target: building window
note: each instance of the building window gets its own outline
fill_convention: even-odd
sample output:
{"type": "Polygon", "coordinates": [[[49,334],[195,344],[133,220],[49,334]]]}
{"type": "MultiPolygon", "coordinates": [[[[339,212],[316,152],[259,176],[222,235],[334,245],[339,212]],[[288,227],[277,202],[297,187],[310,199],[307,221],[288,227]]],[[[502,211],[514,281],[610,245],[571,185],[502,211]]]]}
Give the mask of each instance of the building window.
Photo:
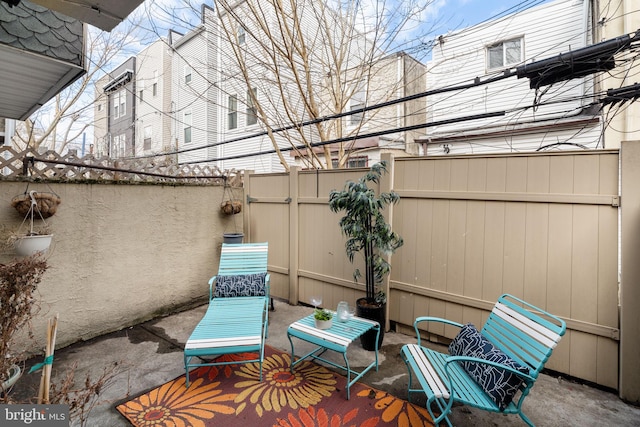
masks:
{"type": "Polygon", "coordinates": [[[111,154],[112,152],[112,157],[118,158],[122,158],[125,156],[126,144],[126,137],[125,133],[120,135],[117,135],[113,137],[111,154]]]}
{"type": "MultiPolygon", "coordinates": [[[[366,90],[364,86],[355,91],[350,100],[350,111],[360,110],[366,106],[366,90]]],[[[353,126],[361,125],[365,118],[365,112],[359,112],[358,113],[354,113],[349,116],[349,124],[353,126]]]]}
{"type": "Polygon", "coordinates": [[[488,69],[504,68],[504,67],[522,62],[523,54],[523,39],[521,38],[514,39],[503,41],[493,45],[487,46],[487,65],[488,69]]]}
{"type": "Polygon", "coordinates": [[[238,44],[241,45],[245,44],[246,40],[246,31],[244,27],[242,26],[241,25],[238,29],[237,34],[238,44]]]}
{"type": "Polygon", "coordinates": [[[119,146],[119,135],[113,135],[111,139],[110,154],[112,158],[113,158],[117,157],[117,153],[116,155],[118,144],[119,146]]]}
{"type": "Polygon", "coordinates": [[[186,144],[191,142],[192,140],[192,112],[189,110],[184,112],[183,118],[184,138],[184,143],[186,144]]]}
{"type": "Polygon", "coordinates": [[[113,99],[113,114],[114,118],[118,118],[124,116],[126,113],[126,94],[125,90],[120,90],[114,94],[113,99]]]}
{"type": "Polygon", "coordinates": [[[142,101],[143,101],[143,90],[140,90],[139,93],[139,100],[142,101]]]}
{"type": "Polygon", "coordinates": [[[102,111],[102,103],[98,103],[97,108],[98,112],[102,111]]]}
{"type": "Polygon", "coordinates": [[[228,99],[228,129],[236,129],[238,125],[237,123],[238,109],[238,102],[237,95],[230,95],[228,99]]]}
{"type": "Polygon", "coordinates": [[[154,70],[153,75],[152,93],[153,97],[155,97],[157,96],[158,76],[158,71],[156,70],[154,70]]]}
{"type": "MultiPolygon", "coordinates": [[[[347,161],[346,167],[349,168],[355,168],[368,167],[368,157],[366,156],[352,156],[354,157],[350,157],[347,161]]],[[[334,168],[338,168],[338,159],[332,159],[332,163],[334,168]]]]}
{"type": "Polygon", "coordinates": [[[246,122],[247,126],[251,125],[255,125],[257,122],[257,110],[253,99],[257,99],[257,88],[252,89],[247,91],[246,110],[246,122]]]}
{"type": "Polygon", "coordinates": [[[187,66],[185,66],[184,69],[184,78],[185,84],[189,84],[191,82],[192,78],[192,72],[191,67],[187,66]]]}
{"type": "Polygon", "coordinates": [[[146,150],[150,150],[151,148],[152,134],[152,126],[147,126],[144,128],[144,132],[143,149],[146,150]]]}

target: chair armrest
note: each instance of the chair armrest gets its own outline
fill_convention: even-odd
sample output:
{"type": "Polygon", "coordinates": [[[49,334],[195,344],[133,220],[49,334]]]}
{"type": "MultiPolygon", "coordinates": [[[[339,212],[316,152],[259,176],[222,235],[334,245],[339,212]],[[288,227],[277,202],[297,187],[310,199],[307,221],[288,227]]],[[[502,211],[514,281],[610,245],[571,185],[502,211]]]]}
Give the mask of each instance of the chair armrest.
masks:
{"type": "Polygon", "coordinates": [[[420,345],[420,335],[418,327],[418,324],[424,322],[434,322],[443,323],[461,328],[463,325],[459,323],[449,320],[441,318],[433,317],[423,316],[421,317],[417,317],[414,323],[414,328],[417,338],[417,344],[420,345]]]}
{"type": "Polygon", "coordinates": [[[265,295],[268,297],[270,297],[270,274],[268,273],[266,273],[265,278],[265,295]]]}
{"type": "MultiPolygon", "coordinates": [[[[449,383],[449,389],[452,396],[454,395],[455,382],[453,381],[453,377],[450,372],[449,365],[454,362],[472,362],[485,364],[513,373],[522,379],[526,385],[525,388],[531,387],[534,383],[535,379],[529,375],[523,373],[504,365],[490,361],[473,357],[463,356],[450,356],[445,359],[444,371],[449,383]]],[[[526,393],[522,393],[520,396],[518,406],[522,403],[522,399],[525,397],[526,393]]]]}

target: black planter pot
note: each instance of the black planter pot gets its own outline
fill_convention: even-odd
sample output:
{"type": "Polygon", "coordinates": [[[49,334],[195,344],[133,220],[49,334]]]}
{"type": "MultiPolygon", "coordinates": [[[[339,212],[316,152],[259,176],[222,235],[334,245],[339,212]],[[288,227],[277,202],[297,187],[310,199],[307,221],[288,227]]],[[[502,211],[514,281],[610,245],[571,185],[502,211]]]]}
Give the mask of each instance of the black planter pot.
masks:
{"type": "MultiPolygon", "coordinates": [[[[361,298],[356,301],[357,312],[356,316],[360,317],[378,322],[380,325],[380,332],[378,344],[378,349],[382,346],[384,334],[386,315],[386,304],[378,306],[373,306],[366,303],[366,298],[361,298]]],[[[362,345],[365,350],[372,351],[376,349],[376,339],[377,331],[371,330],[361,336],[360,340],[362,345]]]]}

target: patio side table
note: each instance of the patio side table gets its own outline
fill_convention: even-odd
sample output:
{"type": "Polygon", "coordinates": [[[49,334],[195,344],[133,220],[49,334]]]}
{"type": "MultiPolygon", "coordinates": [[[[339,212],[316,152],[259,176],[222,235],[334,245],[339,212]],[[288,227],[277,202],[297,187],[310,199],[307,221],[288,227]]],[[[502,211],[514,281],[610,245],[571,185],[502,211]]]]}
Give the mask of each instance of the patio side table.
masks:
{"type": "Polygon", "coordinates": [[[350,387],[367,372],[374,367],[378,371],[378,342],[380,334],[380,325],[374,321],[358,317],[354,317],[345,322],[338,321],[334,311],[331,328],[325,330],[317,329],[314,325],[314,318],[312,314],[293,323],[288,327],[287,336],[291,344],[291,373],[296,365],[308,358],[316,359],[345,371],[347,375],[347,399],[350,399],[350,387]],[[360,372],[355,371],[350,368],[346,350],[352,342],[369,330],[376,330],[375,360],[360,372]],[[292,337],[308,342],[317,346],[313,351],[295,360],[294,345],[292,337]],[[328,350],[343,354],[345,365],[343,366],[321,357],[328,350]],[[356,375],[352,380],[351,374],[356,375]]]}

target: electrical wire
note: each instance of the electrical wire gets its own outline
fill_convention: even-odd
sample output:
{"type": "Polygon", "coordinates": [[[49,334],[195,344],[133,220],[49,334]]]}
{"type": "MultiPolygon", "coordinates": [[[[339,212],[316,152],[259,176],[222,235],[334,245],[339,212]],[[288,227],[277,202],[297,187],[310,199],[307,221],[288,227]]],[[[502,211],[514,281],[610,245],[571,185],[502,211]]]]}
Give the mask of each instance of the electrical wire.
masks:
{"type": "MultiPolygon", "coordinates": [[[[385,104],[377,104],[363,109],[351,111],[332,116],[329,116],[309,121],[305,121],[276,129],[272,129],[272,132],[280,132],[302,126],[318,123],[322,121],[330,120],[347,116],[356,113],[363,113],[378,108],[382,108],[385,104]]],[[[261,132],[235,138],[228,140],[200,146],[182,150],[177,150],[172,152],[159,154],[158,155],[164,156],[170,154],[179,154],[202,149],[230,143],[266,135],[267,132],[261,132]]],[[[222,158],[217,158],[208,160],[189,162],[192,163],[198,163],[216,160],[225,160],[222,158]]],[[[395,103],[405,102],[409,99],[402,99],[391,101],[395,103]]],[[[150,155],[146,156],[138,156],[138,158],[143,157],[154,157],[157,155],[150,155]]],[[[460,90],[466,90],[463,88],[456,88],[451,91],[460,90]]],[[[526,110],[520,110],[520,114],[524,114],[526,110]]],[[[423,93],[418,96],[428,96],[423,93]]],[[[518,4],[523,4],[528,2],[522,2],[518,4]]]]}

